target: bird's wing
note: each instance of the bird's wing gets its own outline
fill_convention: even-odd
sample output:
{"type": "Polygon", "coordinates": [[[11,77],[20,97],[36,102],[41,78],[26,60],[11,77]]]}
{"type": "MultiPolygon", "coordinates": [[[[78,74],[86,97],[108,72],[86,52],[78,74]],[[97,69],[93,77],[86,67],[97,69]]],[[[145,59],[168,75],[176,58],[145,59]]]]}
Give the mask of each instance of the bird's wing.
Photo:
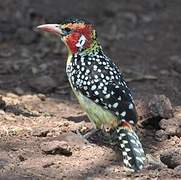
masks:
{"type": "Polygon", "coordinates": [[[121,74],[118,69],[110,60],[102,59],[101,62],[103,64],[99,64],[99,61],[93,61],[88,65],[90,66],[86,66],[86,69],[80,67],[76,72],[77,73],[74,77],[73,80],[74,80],[73,84],[77,91],[81,92],[83,95],[87,97],[93,101],[97,104],[110,111],[120,119],[123,119],[133,124],[136,123],[136,113],[134,104],[130,91],[125,82],[121,74]]]}

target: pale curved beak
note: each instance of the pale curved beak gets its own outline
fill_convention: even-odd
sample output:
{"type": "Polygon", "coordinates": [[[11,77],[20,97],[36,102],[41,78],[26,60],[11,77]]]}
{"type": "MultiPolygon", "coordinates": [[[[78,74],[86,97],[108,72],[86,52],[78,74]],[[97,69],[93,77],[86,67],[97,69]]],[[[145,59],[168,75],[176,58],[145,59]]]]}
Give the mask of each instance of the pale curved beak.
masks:
{"type": "Polygon", "coordinates": [[[42,24],[44,25],[40,25],[35,28],[39,31],[45,32],[49,32],[56,35],[62,35],[63,34],[61,28],[62,27],[58,24],[42,24]]]}

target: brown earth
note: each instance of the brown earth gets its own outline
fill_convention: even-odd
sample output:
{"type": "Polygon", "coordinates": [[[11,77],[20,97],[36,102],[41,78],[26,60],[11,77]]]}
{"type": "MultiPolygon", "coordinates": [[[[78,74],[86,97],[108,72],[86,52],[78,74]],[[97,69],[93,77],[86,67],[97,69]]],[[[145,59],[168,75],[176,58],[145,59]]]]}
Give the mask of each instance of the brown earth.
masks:
{"type": "MultiPolygon", "coordinates": [[[[0,2],[0,127],[0,179],[98,179],[181,179],[181,173],[181,97],[181,24],[181,2],[177,0],[134,0],[111,1],[105,0],[80,1],[74,0],[67,1],[33,0],[7,0],[0,2]],[[72,93],[65,74],[66,50],[62,43],[54,37],[46,35],[41,35],[33,31],[34,27],[45,22],[50,23],[56,23],[68,17],[77,17],[89,20],[95,24],[101,44],[106,52],[120,68],[128,82],[136,99],[151,100],[153,94],[164,94],[170,99],[173,107],[174,117],[158,116],[152,113],[151,119],[143,117],[138,124],[138,132],[148,158],[145,168],[141,172],[133,174],[127,174],[124,170],[119,152],[114,144],[109,144],[107,138],[100,131],[87,140],[83,139],[78,132],[86,133],[92,126],[80,108],[72,93]]],[[[161,106],[153,105],[159,109],[161,106]]]]}

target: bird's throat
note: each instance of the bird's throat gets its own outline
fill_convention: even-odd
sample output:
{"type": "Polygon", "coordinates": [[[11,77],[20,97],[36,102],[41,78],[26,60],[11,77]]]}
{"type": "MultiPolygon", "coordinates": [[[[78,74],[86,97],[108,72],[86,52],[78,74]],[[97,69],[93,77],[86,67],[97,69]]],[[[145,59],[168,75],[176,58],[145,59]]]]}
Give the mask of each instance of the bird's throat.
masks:
{"type": "Polygon", "coordinates": [[[68,50],[69,56],[70,54],[72,55],[77,53],[78,54],[89,54],[99,52],[99,51],[103,49],[102,48],[97,40],[89,41],[86,40],[86,41],[85,45],[81,46],[79,46],[80,42],[80,39],[83,37],[77,38],[79,37],[75,37],[71,39],[70,38],[65,40],[64,41],[65,44],[68,50]]]}

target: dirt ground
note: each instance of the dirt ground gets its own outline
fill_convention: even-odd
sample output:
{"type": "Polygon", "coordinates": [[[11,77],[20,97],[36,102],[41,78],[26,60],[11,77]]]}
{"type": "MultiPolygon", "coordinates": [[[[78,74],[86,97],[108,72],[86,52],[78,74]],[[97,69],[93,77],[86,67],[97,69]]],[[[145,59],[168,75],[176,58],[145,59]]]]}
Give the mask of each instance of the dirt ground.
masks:
{"type": "Polygon", "coordinates": [[[4,180],[45,179],[85,179],[89,180],[108,179],[181,179],[181,81],[181,13],[181,0],[121,0],[110,1],[106,0],[83,0],[79,1],[75,0],[56,0],[52,1],[48,0],[8,0],[4,1],[0,0],[0,7],[0,134],[0,179],[4,180]],[[76,17],[85,19],[95,24],[99,39],[105,51],[121,69],[132,90],[135,99],[151,100],[153,95],[163,94],[170,99],[174,117],[161,115],[150,118],[143,117],[138,124],[138,133],[149,160],[144,169],[140,173],[128,174],[124,171],[121,157],[117,148],[112,142],[111,145],[100,131],[87,140],[83,139],[78,132],[85,133],[92,127],[84,112],[80,108],[69,86],[65,72],[66,49],[62,43],[54,37],[37,33],[33,29],[38,25],[44,23],[58,23],[66,17],[76,17]]]}

